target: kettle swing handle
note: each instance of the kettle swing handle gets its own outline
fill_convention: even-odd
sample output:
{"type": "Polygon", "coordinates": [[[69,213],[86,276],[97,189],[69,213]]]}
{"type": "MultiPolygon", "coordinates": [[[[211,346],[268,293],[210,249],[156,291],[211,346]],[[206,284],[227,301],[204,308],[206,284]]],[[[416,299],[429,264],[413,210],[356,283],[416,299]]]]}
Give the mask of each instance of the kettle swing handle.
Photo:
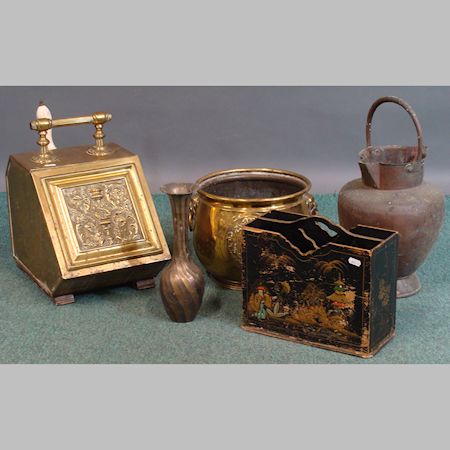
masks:
{"type": "Polygon", "coordinates": [[[89,116],[84,116],[59,119],[40,118],[30,122],[30,129],[38,131],[39,135],[39,139],[37,143],[40,147],[40,151],[39,155],[32,158],[34,162],[45,165],[53,164],[57,161],[57,157],[52,151],[48,149],[49,141],[47,135],[48,130],[59,127],[86,124],[94,124],[96,130],[93,136],[95,140],[95,145],[87,150],[87,153],[93,156],[103,156],[111,153],[111,150],[105,145],[104,140],[105,134],[103,130],[103,125],[112,119],[112,114],[104,112],[96,112],[89,116]]]}
{"type": "Polygon", "coordinates": [[[366,147],[372,147],[372,141],[371,137],[372,127],[372,121],[375,110],[383,103],[395,103],[401,106],[408,113],[412,120],[416,129],[417,137],[417,151],[413,160],[412,163],[419,161],[421,161],[425,154],[425,150],[423,142],[423,134],[421,125],[413,108],[405,101],[399,97],[391,96],[385,96],[376,100],[368,111],[366,123],[366,147]]]}

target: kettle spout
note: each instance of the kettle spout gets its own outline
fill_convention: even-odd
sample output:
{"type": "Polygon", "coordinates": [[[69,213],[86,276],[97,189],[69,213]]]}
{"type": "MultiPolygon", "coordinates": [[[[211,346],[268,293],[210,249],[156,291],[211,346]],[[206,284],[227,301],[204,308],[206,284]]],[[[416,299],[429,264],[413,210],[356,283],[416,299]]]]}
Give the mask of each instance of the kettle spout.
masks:
{"type": "Polygon", "coordinates": [[[359,166],[360,168],[363,181],[368,186],[379,189],[381,186],[381,172],[379,163],[367,163],[359,162],[359,166]]]}

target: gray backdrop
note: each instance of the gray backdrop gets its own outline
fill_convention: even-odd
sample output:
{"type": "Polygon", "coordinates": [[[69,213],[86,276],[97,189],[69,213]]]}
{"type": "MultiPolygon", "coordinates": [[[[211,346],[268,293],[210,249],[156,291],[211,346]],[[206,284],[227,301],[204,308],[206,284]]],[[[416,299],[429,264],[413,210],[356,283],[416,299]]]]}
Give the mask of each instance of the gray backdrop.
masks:
{"type": "MultiPolygon", "coordinates": [[[[37,104],[42,98],[50,108],[55,118],[89,114],[95,111],[104,110],[113,113],[113,120],[105,126],[107,138],[139,154],[152,190],[157,193],[161,184],[172,181],[193,181],[209,172],[232,167],[270,167],[287,169],[300,172],[311,179],[314,192],[334,192],[351,179],[359,176],[358,153],[364,146],[364,127],[368,108],[377,97],[385,95],[398,95],[408,101],[416,111],[424,131],[425,144],[429,147],[425,177],[450,195],[450,87],[0,87],[0,128],[1,132],[0,169],[4,174],[9,154],[34,150],[37,133],[28,129],[28,122],[34,117],[37,104]]],[[[373,142],[380,144],[411,144],[415,142],[415,131],[408,115],[398,105],[382,105],[375,115],[373,142]]],[[[92,142],[93,126],[86,126],[54,130],[53,135],[57,148],[92,142]]],[[[1,177],[0,190],[5,190],[4,177],[1,177]]]]}

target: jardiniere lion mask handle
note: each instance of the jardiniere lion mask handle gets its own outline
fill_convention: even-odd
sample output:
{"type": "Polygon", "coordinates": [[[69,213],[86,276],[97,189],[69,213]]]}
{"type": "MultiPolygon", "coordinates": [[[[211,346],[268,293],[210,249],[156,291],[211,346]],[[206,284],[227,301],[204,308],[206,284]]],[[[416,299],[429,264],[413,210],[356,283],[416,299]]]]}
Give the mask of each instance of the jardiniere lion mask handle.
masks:
{"type": "Polygon", "coordinates": [[[416,129],[418,145],[417,146],[417,152],[412,162],[420,161],[423,157],[425,153],[425,148],[423,142],[423,134],[421,125],[414,110],[407,102],[402,99],[398,97],[392,96],[385,96],[378,99],[374,102],[369,110],[367,117],[366,124],[366,146],[371,148],[372,144],[371,134],[372,130],[372,121],[375,110],[383,103],[395,103],[401,106],[408,113],[412,120],[416,129]]]}
{"type": "Polygon", "coordinates": [[[193,192],[190,199],[188,213],[188,226],[190,231],[192,232],[194,228],[195,224],[196,217],[196,213],[199,201],[199,197],[195,189],[193,192]]]}
{"type": "Polygon", "coordinates": [[[316,201],[312,194],[308,192],[304,193],[303,195],[306,200],[306,202],[305,202],[308,212],[309,215],[314,215],[318,214],[318,206],[316,201]]]}

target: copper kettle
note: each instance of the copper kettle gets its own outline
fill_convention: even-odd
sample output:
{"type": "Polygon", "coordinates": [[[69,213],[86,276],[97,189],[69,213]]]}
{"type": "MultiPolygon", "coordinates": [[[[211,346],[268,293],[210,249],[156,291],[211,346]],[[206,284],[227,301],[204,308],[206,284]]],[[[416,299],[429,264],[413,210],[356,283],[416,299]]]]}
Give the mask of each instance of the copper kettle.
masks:
{"type": "Polygon", "coordinates": [[[410,105],[399,97],[385,96],[375,101],[368,112],[366,124],[366,147],[359,154],[359,164],[362,177],[351,181],[344,185],[339,194],[338,203],[339,220],[342,226],[349,229],[359,224],[368,225],[398,231],[400,235],[398,259],[397,290],[397,297],[406,297],[414,294],[420,290],[420,282],[415,271],[425,260],[438,236],[444,216],[444,194],[436,187],[423,181],[424,165],[427,149],[424,145],[422,128],[416,114],[410,105]],[[397,145],[377,146],[372,145],[371,135],[373,114],[380,105],[387,102],[396,103],[406,110],[415,125],[417,136],[417,146],[401,146],[397,145]]]}

